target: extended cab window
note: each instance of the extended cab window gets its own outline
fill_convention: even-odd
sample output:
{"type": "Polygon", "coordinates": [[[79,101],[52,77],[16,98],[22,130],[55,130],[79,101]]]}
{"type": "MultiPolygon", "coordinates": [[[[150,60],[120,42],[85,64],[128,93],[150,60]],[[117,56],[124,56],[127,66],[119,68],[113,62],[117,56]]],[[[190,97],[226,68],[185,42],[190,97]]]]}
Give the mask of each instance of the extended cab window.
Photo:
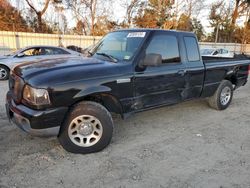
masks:
{"type": "Polygon", "coordinates": [[[198,44],[197,43],[196,38],[192,37],[184,37],[185,44],[187,55],[188,61],[199,61],[200,59],[198,44]]]}
{"type": "Polygon", "coordinates": [[[162,57],[162,63],[173,63],[180,62],[180,58],[178,44],[177,38],[175,36],[167,35],[155,35],[150,42],[146,50],[146,54],[154,53],[156,54],[160,54],[162,57]]]}

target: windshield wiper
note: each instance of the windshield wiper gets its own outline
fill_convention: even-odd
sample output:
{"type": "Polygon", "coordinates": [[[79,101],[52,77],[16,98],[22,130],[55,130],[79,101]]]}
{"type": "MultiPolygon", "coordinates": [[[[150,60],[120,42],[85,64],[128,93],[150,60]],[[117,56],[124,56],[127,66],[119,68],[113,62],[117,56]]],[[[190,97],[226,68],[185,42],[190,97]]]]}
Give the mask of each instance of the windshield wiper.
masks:
{"type": "Polygon", "coordinates": [[[97,53],[95,54],[100,55],[107,57],[113,61],[113,62],[117,62],[118,60],[111,55],[104,53],[97,52],[97,53]]]}

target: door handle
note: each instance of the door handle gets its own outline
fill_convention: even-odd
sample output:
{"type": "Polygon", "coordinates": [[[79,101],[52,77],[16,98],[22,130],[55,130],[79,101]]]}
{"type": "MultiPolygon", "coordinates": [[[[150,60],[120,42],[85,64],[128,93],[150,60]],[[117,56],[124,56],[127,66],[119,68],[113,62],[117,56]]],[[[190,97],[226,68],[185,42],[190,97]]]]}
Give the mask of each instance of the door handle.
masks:
{"type": "Polygon", "coordinates": [[[184,76],[186,74],[186,70],[180,70],[176,73],[182,76],[184,76]]]}

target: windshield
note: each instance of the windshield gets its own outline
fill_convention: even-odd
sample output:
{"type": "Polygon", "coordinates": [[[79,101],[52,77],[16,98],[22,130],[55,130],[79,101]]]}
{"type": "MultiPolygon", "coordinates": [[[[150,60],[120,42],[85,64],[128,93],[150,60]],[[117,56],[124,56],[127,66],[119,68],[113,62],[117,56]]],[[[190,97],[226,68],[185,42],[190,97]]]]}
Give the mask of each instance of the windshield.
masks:
{"type": "Polygon", "coordinates": [[[147,32],[119,31],[119,32],[115,32],[107,34],[96,46],[93,50],[90,51],[93,55],[95,57],[105,56],[107,59],[108,55],[110,58],[108,59],[114,59],[122,61],[123,60],[130,60],[134,55],[137,50],[140,46],[147,32]]]}
{"type": "Polygon", "coordinates": [[[4,56],[12,56],[16,54],[19,50],[15,50],[10,53],[4,56]]]}

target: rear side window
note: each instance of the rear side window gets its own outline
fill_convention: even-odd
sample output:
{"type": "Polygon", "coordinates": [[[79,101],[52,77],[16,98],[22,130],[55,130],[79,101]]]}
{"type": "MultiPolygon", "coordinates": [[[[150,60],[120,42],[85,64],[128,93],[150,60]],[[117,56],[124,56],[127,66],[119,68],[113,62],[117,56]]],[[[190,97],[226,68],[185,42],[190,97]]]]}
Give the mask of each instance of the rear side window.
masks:
{"type": "Polygon", "coordinates": [[[199,61],[200,59],[199,50],[197,42],[195,38],[193,37],[184,37],[185,44],[187,53],[188,61],[199,61]]]}
{"type": "Polygon", "coordinates": [[[42,48],[41,55],[55,55],[66,54],[70,54],[70,53],[64,50],[59,48],[55,48],[45,47],[46,48],[42,48]]]}
{"type": "Polygon", "coordinates": [[[70,54],[70,53],[62,49],[58,48],[52,48],[48,49],[51,50],[54,55],[63,54],[70,54]]]}
{"type": "Polygon", "coordinates": [[[162,63],[173,63],[180,62],[180,58],[178,44],[177,39],[175,36],[167,35],[155,35],[150,42],[146,50],[146,54],[154,53],[155,54],[160,54],[162,57],[162,63]]]}

